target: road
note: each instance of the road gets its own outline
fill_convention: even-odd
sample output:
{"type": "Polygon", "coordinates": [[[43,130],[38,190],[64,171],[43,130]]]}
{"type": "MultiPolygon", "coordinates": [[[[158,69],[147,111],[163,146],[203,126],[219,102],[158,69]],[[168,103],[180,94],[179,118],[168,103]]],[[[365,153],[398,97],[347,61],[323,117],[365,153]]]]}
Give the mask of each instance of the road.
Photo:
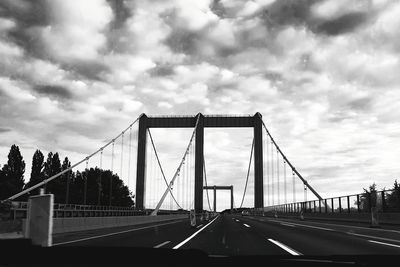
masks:
{"type": "Polygon", "coordinates": [[[58,246],[119,246],[165,248],[176,249],[199,249],[210,255],[317,255],[325,256],[330,255],[391,254],[400,255],[400,230],[372,228],[340,223],[329,223],[265,217],[258,217],[223,214],[208,222],[201,223],[195,228],[190,227],[188,219],[136,226],[115,228],[65,234],[53,235],[53,245],[58,246]]]}

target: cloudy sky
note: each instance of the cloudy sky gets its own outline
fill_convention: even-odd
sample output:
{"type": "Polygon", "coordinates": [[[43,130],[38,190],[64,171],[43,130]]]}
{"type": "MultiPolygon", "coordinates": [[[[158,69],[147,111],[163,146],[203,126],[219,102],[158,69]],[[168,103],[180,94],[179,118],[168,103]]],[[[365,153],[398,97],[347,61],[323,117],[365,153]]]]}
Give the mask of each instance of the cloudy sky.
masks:
{"type": "MultiPolygon", "coordinates": [[[[31,156],[35,149],[57,152],[75,161],[95,150],[121,131],[143,112],[149,114],[253,114],[260,111],[270,131],[289,159],[323,197],[357,193],[375,181],[379,188],[390,187],[399,176],[400,142],[400,61],[400,2],[387,0],[255,0],[137,1],[99,0],[72,1],[58,0],[1,0],[0,6],[0,165],[5,163],[9,147],[13,144],[19,145],[27,162],[27,174],[29,178],[31,156]]],[[[252,129],[206,129],[206,159],[210,184],[235,184],[235,198],[240,198],[246,173],[252,138],[252,129]]],[[[154,137],[160,149],[160,155],[171,175],[190,137],[190,130],[154,131],[154,137]]]]}

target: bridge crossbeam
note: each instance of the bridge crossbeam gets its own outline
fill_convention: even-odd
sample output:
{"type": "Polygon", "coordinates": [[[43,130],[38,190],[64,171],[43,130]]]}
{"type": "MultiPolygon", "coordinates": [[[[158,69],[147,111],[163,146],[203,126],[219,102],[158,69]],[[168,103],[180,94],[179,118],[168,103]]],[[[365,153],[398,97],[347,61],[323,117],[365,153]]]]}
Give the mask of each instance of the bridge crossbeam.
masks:
{"type": "Polygon", "coordinates": [[[233,185],[229,186],[219,186],[213,185],[215,186],[203,186],[203,189],[206,190],[213,190],[214,192],[214,196],[213,209],[215,213],[216,211],[216,191],[219,190],[230,190],[231,196],[231,212],[233,209],[233,202],[234,204],[233,196],[233,185]]]}

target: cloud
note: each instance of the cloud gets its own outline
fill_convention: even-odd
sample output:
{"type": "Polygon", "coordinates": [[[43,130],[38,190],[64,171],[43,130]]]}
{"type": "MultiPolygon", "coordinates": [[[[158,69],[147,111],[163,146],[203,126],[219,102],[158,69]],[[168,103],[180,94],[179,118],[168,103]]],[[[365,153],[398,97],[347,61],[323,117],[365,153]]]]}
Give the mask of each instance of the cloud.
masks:
{"type": "Polygon", "coordinates": [[[49,17],[50,22],[48,26],[42,27],[35,29],[48,53],[53,57],[59,60],[67,62],[77,60],[95,60],[99,54],[100,50],[106,45],[106,37],[103,32],[106,28],[112,19],[112,12],[110,6],[104,1],[90,0],[82,2],[46,1],[46,6],[49,10],[49,17]],[[83,15],[90,9],[91,16],[83,15]]]}
{"type": "Polygon", "coordinates": [[[321,23],[317,28],[318,31],[329,35],[337,35],[353,31],[358,27],[367,21],[367,17],[365,13],[353,13],[349,14],[346,14],[338,18],[328,21],[321,23]]]}
{"type": "Polygon", "coordinates": [[[34,89],[41,94],[52,96],[63,99],[70,99],[72,96],[71,92],[66,88],[62,86],[52,85],[38,85],[40,86],[36,86],[34,89]]]}
{"type": "Polygon", "coordinates": [[[11,129],[7,128],[0,128],[0,133],[5,133],[11,131],[11,129]]]}
{"type": "Polygon", "coordinates": [[[12,80],[8,78],[4,77],[0,77],[0,93],[8,97],[12,100],[19,102],[30,102],[36,99],[35,98],[28,90],[26,90],[27,85],[21,82],[12,80]]]}
{"type": "Polygon", "coordinates": [[[110,68],[110,72],[106,72],[104,75],[105,80],[107,80],[112,83],[119,84],[125,84],[134,82],[138,76],[151,69],[156,66],[154,62],[150,59],[145,57],[139,56],[134,56],[127,54],[118,54],[116,55],[110,55],[104,58],[106,63],[110,68]]]}

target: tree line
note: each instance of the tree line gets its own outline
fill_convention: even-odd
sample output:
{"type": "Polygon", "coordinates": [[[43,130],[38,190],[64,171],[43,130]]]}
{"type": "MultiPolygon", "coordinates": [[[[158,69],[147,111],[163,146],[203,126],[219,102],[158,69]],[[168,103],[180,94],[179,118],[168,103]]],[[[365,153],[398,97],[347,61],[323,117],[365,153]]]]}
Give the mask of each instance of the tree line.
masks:
{"type": "Polygon", "coordinates": [[[400,186],[396,179],[392,188],[388,190],[384,188],[379,192],[378,192],[376,183],[374,183],[368,187],[368,189],[363,188],[364,192],[361,194],[360,201],[360,206],[363,211],[370,211],[370,209],[378,207],[382,210],[396,212],[400,212],[400,186]]]}
{"type": "MultiPolygon", "coordinates": [[[[109,170],[105,170],[95,167],[76,172],[71,170],[42,186],[45,192],[54,194],[54,203],[76,204],[97,205],[134,207],[133,196],[129,189],[117,175],[109,170]]],[[[29,180],[26,184],[24,179],[25,169],[25,162],[20,152],[19,146],[11,145],[7,163],[0,167],[0,200],[6,199],[13,195],[33,186],[49,178],[58,173],[71,167],[71,163],[67,157],[63,158],[62,164],[58,153],[49,152],[46,159],[44,155],[39,149],[35,151],[32,160],[32,166],[29,180]]],[[[16,201],[26,201],[30,196],[39,194],[39,187],[17,198],[16,201]]]]}

